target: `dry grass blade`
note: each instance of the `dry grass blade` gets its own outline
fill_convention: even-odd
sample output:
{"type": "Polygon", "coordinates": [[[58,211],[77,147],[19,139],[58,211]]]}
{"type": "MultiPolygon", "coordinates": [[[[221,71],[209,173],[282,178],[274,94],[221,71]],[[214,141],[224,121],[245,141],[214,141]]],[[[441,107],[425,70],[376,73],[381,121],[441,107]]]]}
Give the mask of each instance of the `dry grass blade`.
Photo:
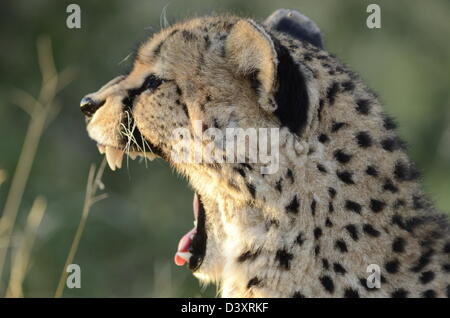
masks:
{"type": "Polygon", "coordinates": [[[103,185],[101,181],[107,160],[103,160],[96,174],[95,167],[96,166],[92,165],[89,171],[88,179],[86,189],[85,199],[80,222],[78,226],[66,260],[54,297],[58,298],[62,297],[64,290],[65,285],[68,274],[66,270],[68,265],[72,264],[76,254],[86,223],[92,205],[106,197],[106,194],[97,195],[97,190],[102,189],[103,185]]]}
{"type": "MultiPolygon", "coordinates": [[[[0,220],[0,240],[2,248],[0,248],[0,277],[2,276],[8,250],[10,245],[11,237],[23,195],[41,138],[50,114],[54,113],[54,99],[58,90],[62,87],[59,81],[59,75],[56,70],[53,60],[51,42],[49,37],[40,37],[37,42],[38,60],[42,76],[42,83],[40,92],[37,100],[25,93],[17,93],[16,100],[22,109],[24,109],[30,116],[30,122],[27,131],[22,149],[6,200],[2,216],[0,220]]],[[[67,83],[67,77],[63,84],[67,83]]]]}
{"type": "Polygon", "coordinates": [[[7,174],[5,170],[0,170],[0,186],[5,182],[7,178],[7,174]]]}
{"type": "Polygon", "coordinates": [[[18,246],[14,253],[11,265],[11,272],[6,297],[23,297],[23,290],[22,288],[24,280],[28,271],[29,262],[33,245],[37,232],[37,230],[43,218],[47,205],[46,199],[42,197],[37,197],[34,202],[27,218],[25,229],[19,240],[18,246]]]}

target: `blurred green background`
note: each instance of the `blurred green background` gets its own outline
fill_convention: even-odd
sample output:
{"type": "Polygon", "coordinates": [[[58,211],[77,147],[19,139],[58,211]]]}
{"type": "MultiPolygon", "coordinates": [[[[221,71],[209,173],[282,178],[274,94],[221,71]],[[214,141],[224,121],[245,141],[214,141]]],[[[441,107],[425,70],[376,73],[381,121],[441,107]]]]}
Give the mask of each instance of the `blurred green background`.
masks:
{"type": "MultiPolygon", "coordinates": [[[[371,30],[366,27],[366,7],[372,1],[319,1],[311,0],[245,1],[234,0],[194,1],[125,0],[105,1],[7,1],[3,0],[0,7],[0,169],[7,172],[8,178],[0,188],[0,211],[2,210],[22,145],[30,117],[10,101],[13,89],[20,88],[36,96],[39,92],[40,76],[36,54],[36,38],[43,33],[52,38],[55,61],[58,69],[71,65],[76,71],[76,78],[58,96],[60,111],[56,120],[52,121],[44,133],[19,211],[18,226],[22,225],[35,197],[42,194],[49,202],[34,244],[29,271],[24,283],[24,295],[30,297],[51,297],[54,293],[81,214],[88,171],[91,163],[100,163],[101,158],[94,143],[88,139],[83,118],[78,108],[80,98],[125,70],[126,66],[118,63],[145,37],[160,29],[161,13],[166,4],[168,22],[214,12],[230,12],[262,20],[278,8],[297,9],[314,20],[323,31],[327,50],[337,55],[363,78],[378,93],[388,112],[398,120],[402,137],[409,143],[411,155],[423,172],[425,187],[439,210],[450,212],[450,4],[448,0],[436,1],[376,1],[381,7],[382,28],[371,30]],[[81,6],[81,29],[67,29],[66,24],[66,6],[75,2],[81,6]]],[[[81,265],[81,289],[65,289],[64,297],[201,297],[216,295],[214,287],[202,288],[187,268],[176,267],[173,258],[179,238],[192,227],[192,191],[183,179],[178,176],[161,160],[147,166],[135,162],[113,174],[108,168],[103,179],[109,198],[98,203],[92,209],[74,263],[81,265]]],[[[8,278],[3,277],[1,293],[8,278]]]]}

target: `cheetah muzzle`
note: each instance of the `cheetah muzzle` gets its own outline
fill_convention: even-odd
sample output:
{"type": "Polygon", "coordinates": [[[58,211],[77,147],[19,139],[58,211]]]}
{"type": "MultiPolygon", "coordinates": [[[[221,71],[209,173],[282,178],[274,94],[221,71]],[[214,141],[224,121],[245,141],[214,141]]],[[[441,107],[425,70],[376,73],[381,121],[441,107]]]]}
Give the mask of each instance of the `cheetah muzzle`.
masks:
{"type": "MultiPolygon", "coordinates": [[[[436,212],[423,193],[417,170],[407,155],[404,144],[395,132],[396,124],[383,110],[376,97],[357,76],[324,50],[320,31],[313,22],[296,11],[279,9],[261,25],[249,19],[225,15],[199,18],[176,24],[154,35],[139,47],[130,73],[115,78],[100,89],[82,99],[81,108],[86,117],[88,134],[97,144],[112,170],[121,168],[124,154],[133,159],[140,155],[146,159],[163,158],[188,179],[194,190],[194,228],[181,239],[174,262],[180,265],[188,263],[195,276],[203,281],[218,283],[222,296],[253,297],[448,297],[450,293],[450,241],[447,219],[436,212]],[[173,151],[179,141],[173,133],[183,128],[194,136],[211,130],[224,131],[229,127],[276,129],[278,138],[277,171],[261,174],[262,162],[174,161],[173,151]],[[368,281],[367,268],[378,268],[374,281],[368,281]]],[[[192,140],[184,138],[184,151],[197,147],[192,140]]],[[[221,155],[219,143],[212,142],[213,149],[221,155]]],[[[207,145],[200,144],[203,152],[207,145]]]]}

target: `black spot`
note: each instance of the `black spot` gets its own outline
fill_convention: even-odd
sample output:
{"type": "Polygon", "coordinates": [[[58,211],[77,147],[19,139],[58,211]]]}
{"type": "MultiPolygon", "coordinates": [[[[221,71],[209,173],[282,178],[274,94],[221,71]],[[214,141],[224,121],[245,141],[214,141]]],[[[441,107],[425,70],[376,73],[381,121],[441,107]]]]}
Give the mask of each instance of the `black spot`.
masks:
{"type": "Polygon", "coordinates": [[[193,32],[185,30],[182,31],[182,35],[184,39],[184,40],[188,41],[192,41],[196,39],[197,38],[195,34],[193,32]]]}
{"type": "Polygon", "coordinates": [[[337,82],[333,82],[333,83],[327,90],[327,98],[329,102],[330,105],[332,105],[334,104],[336,95],[339,91],[339,85],[337,82]]]}
{"type": "Polygon", "coordinates": [[[394,175],[397,181],[411,181],[416,180],[419,176],[420,175],[418,171],[415,166],[411,163],[405,163],[404,161],[400,160],[395,163],[394,170],[394,175]]]}
{"type": "Polygon", "coordinates": [[[387,204],[383,201],[374,199],[371,199],[370,202],[370,209],[375,213],[377,213],[383,210],[386,205],[387,204]]]}
{"type": "Polygon", "coordinates": [[[279,263],[279,265],[282,269],[289,270],[290,268],[290,261],[292,260],[293,256],[294,255],[290,253],[283,249],[281,249],[277,251],[276,255],[276,259],[279,263]]]}
{"type": "Polygon", "coordinates": [[[388,191],[392,193],[394,193],[398,192],[398,189],[394,184],[391,179],[386,179],[383,185],[383,190],[388,191]]]}
{"type": "Polygon", "coordinates": [[[347,126],[347,123],[341,122],[333,122],[331,129],[331,130],[333,133],[336,132],[345,126],[347,126]]]}
{"type": "Polygon", "coordinates": [[[372,176],[376,177],[377,175],[378,177],[378,172],[376,168],[373,166],[368,166],[366,170],[366,174],[372,176]]]}
{"type": "Polygon", "coordinates": [[[320,172],[325,173],[327,173],[327,171],[325,167],[321,164],[317,164],[317,168],[320,172]]]}
{"type": "Polygon", "coordinates": [[[314,230],[314,235],[315,239],[319,239],[321,237],[322,233],[322,231],[320,227],[316,227],[314,230]]]}
{"type": "Polygon", "coordinates": [[[356,226],[353,224],[349,224],[345,226],[345,228],[349,233],[350,237],[355,241],[359,240],[358,233],[356,226]]]}
{"type": "Polygon", "coordinates": [[[423,197],[415,195],[414,194],[412,198],[413,202],[413,209],[415,210],[419,210],[425,208],[427,205],[427,203],[423,197]]]}
{"type": "Polygon", "coordinates": [[[346,81],[341,84],[341,85],[344,91],[352,91],[355,87],[354,83],[351,81],[346,81]]]}
{"type": "Polygon", "coordinates": [[[328,227],[332,227],[333,225],[333,224],[329,218],[327,217],[325,222],[325,226],[328,227]]]}
{"type": "Polygon", "coordinates": [[[389,152],[393,152],[393,151],[406,148],[406,146],[404,142],[398,137],[390,137],[383,139],[381,142],[383,149],[389,152]]]}
{"type": "Polygon", "coordinates": [[[347,163],[351,160],[352,156],[352,155],[346,153],[341,149],[334,151],[334,156],[336,160],[342,164],[346,164],[347,163]]]}
{"type": "Polygon", "coordinates": [[[255,199],[256,195],[256,189],[254,185],[250,183],[246,182],[245,184],[247,188],[253,199],[255,199]]]}
{"type": "Polygon", "coordinates": [[[435,275],[435,273],[431,271],[425,271],[427,272],[422,272],[421,277],[420,275],[419,279],[422,284],[426,284],[430,282],[434,279],[435,275]]]}
{"type": "Polygon", "coordinates": [[[396,237],[398,238],[395,238],[392,244],[392,250],[397,253],[402,253],[405,251],[405,247],[406,243],[405,239],[401,237],[396,237]]]}
{"type": "Polygon", "coordinates": [[[329,263],[327,259],[323,258],[322,260],[322,264],[324,269],[327,270],[329,269],[329,263]]]}
{"type": "Polygon", "coordinates": [[[334,207],[331,201],[330,203],[329,201],[328,208],[329,213],[333,213],[334,211],[334,207]]]}
{"type": "Polygon", "coordinates": [[[346,270],[341,264],[337,263],[333,263],[333,269],[336,273],[337,274],[344,275],[348,272],[346,270]]]}
{"type": "Polygon", "coordinates": [[[351,288],[346,288],[344,292],[344,298],[359,298],[359,295],[358,291],[355,290],[351,288]]]}
{"type": "Polygon", "coordinates": [[[405,201],[401,199],[397,199],[394,203],[394,208],[397,209],[401,207],[406,205],[405,201]]]}
{"type": "Polygon", "coordinates": [[[321,121],[322,119],[322,112],[324,104],[324,103],[323,99],[320,99],[319,101],[319,105],[317,113],[318,117],[318,120],[321,121]]]}
{"type": "Polygon", "coordinates": [[[277,191],[281,193],[282,191],[282,181],[284,181],[280,178],[276,183],[275,188],[277,191]]]}
{"type": "Polygon", "coordinates": [[[305,240],[303,237],[303,233],[301,232],[300,232],[297,237],[296,239],[296,243],[301,246],[301,244],[302,246],[305,240]]]}
{"type": "Polygon", "coordinates": [[[256,259],[259,255],[260,254],[260,250],[259,249],[254,252],[250,251],[247,251],[243,253],[238,257],[237,261],[241,263],[247,261],[252,261],[256,259]]]}
{"type": "Polygon", "coordinates": [[[292,298],[306,298],[300,291],[296,291],[293,295],[292,298]]]}
{"type": "Polygon", "coordinates": [[[337,193],[335,189],[331,187],[329,187],[328,190],[328,192],[330,196],[332,199],[335,198],[336,194],[337,193]]]}
{"type": "Polygon", "coordinates": [[[334,285],[333,281],[330,276],[325,275],[327,276],[322,276],[320,279],[320,281],[322,285],[326,291],[332,294],[333,293],[335,288],[334,285]]]}
{"type": "Polygon", "coordinates": [[[450,263],[446,263],[448,264],[444,264],[443,263],[442,268],[445,272],[450,272],[450,263]]]}
{"type": "Polygon", "coordinates": [[[373,237],[379,237],[381,233],[372,226],[373,225],[368,224],[364,224],[363,227],[363,231],[367,234],[373,237]]]}
{"type": "Polygon", "coordinates": [[[348,252],[347,246],[345,242],[345,241],[341,240],[343,239],[339,239],[337,240],[336,240],[335,244],[335,248],[339,250],[340,252],[344,253],[348,252]]]}
{"type": "Polygon", "coordinates": [[[300,133],[306,124],[309,110],[309,100],[305,78],[292,58],[288,50],[283,46],[274,37],[273,39],[275,49],[277,53],[278,62],[277,71],[277,80],[278,88],[275,94],[275,99],[277,104],[277,108],[274,112],[274,114],[280,121],[282,125],[288,127],[292,133],[300,133]]]}
{"type": "Polygon", "coordinates": [[[371,146],[372,144],[372,139],[370,135],[366,132],[360,132],[356,134],[357,143],[358,145],[363,148],[367,148],[371,146]]]}
{"type": "Polygon", "coordinates": [[[422,293],[422,297],[425,298],[436,298],[437,296],[436,292],[434,290],[428,289],[430,290],[427,290],[422,293]]]}
{"type": "Polygon", "coordinates": [[[362,206],[359,204],[355,202],[350,200],[346,200],[345,203],[345,208],[350,211],[360,214],[361,214],[362,206]]]}
{"type": "Polygon", "coordinates": [[[386,115],[385,116],[383,119],[383,127],[387,130],[392,130],[397,128],[397,125],[393,118],[390,117],[386,115]]]}
{"type": "Polygon", "coordinates": [[[365,115],[368,115],[370,110],[370,100],[364,99],[360,99],[356,102],[357,106],[356,109],[358,113],[365,115]]]}
{"type": "Polygon", "coordinates": [[[389,273],[394,274],[398,272],[400,264],[398,260],[396,259],[389,261],[385,263],[385,268],[389,273]]]}
{"type": "Polygon", "coordinates": [[[262,282],[256,277],[252,277],[254,278],[250,279],[247,285],[247,289],[250,289],[251,287],[259,285],[262,282]]]}
{"type": "Polygon", "coordinates": [[[352,173],[347,171],[337,171],[336,173],[339,179],[343,182],[348,185],[350,185],[354,184],[354,182],[352,178],[352,173]]]}
{"type": "Polygon", "coordinates": [[[313,199],[311,203],[311,211],[312,215],[315,215],[316,209],[316,201],[313,199]]]}
{"type": "Polygon", "coordinates": [[[450,253],[450,242],[448,242],[444,245],[443,249],[443,253],[450,253]]]}
{"type": "Polygon", "coordinates": [[[285,207],[286,211],[286,212],[291,213],[298,213],[298,209],[300,204],[296,194],[294,196],[290,203],[285,207]]]}
{"type": "Polygon", "coordinates": [[[287,171],[286,175],[288,179],[289,178],[291,181],[291,183],[294,183],[294,178],[292,170],[288,168],[287,171]]]}
{"type": "Polygon", "coordinates": [[[324,143],[328,142],[329,141],[329,137],[325,134],[320,134],[318,138],[319,142],[324,143]]]}
{"type": "Polygon", "coordinates": [[[450,298],[450,285],[447,285],[446,290],[446,294],[447,298],[450,298]]]}
{"type": "Polygon", "coordinates": [[[416,262],[414,266],[409,269],[413,272],[419,272],[421,271],[429,264],[434,253],[434,251],[433,249],[429,249],[425,251],[424,251],[416,262]]]}
{"type": "Polygon", "coordinates": [[[314,252],[316,256],[319,255],[320,251],[320,246],[318,245],[316,245],[314,251],[314,252]]]}
{"type": "Polygon", "coordinates": [[[392,291],[391,298],[407,298],[408,293],[409,292],[401,288],[398,288],[400,289],[396,289],[393,293],[392,291]]]}

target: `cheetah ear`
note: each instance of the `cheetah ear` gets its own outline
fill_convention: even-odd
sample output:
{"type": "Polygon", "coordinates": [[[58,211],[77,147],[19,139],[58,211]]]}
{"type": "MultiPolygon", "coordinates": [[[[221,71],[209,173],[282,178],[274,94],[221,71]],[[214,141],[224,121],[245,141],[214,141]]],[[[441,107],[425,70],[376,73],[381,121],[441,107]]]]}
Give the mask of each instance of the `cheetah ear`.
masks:
{"type": "Polygon", "coordinates": [[[274,112],[277,106],[273,98],[276,84],[277,72],[277,55],[273,41],[263,28],[258,25],[252,20],[241,20],[234,25],[227,38],[225,45],[226,55],[237,69],[238,73],[250,78],[259,98],[259,103],[263,109],[269,112],[274,112]]]}

